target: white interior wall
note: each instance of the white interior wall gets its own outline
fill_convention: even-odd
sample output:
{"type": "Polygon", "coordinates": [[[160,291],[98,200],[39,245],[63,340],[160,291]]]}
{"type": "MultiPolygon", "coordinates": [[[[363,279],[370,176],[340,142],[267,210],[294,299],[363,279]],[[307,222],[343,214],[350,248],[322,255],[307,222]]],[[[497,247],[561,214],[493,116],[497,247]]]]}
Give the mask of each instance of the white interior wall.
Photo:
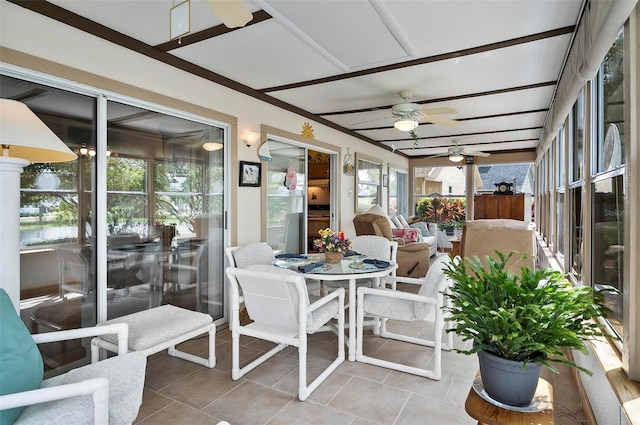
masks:
{"type": "MultiPolygon", "coordinates": [[[[303,123],[309,120],[214,83],[103,40],[5,1],[0,1],[0,45],[11,49],[177,99],[237,117],[237,140],[231,141],[238,144],[238,157],[234,160],[259,161],[257,153],[259,143],[249,149],[241,139],[245,131],[260,132],[260,125],[264,124],[296,134],[300,134],[303,123]]],[[[256,198],[260,198],[260,189],[243,187],[237,190],[237,205],[231,205],[232,223],[242,223],[237,229],[237,244],[259,240],[261,208],[256,208],[256,198]]],[[[362,152],[378,157],[383,161],[383,170],[389,162],[403,166],[409,165],[407,159],[325,126],[311,121],[316,140],[350,149],[351,153],[362,152]]],[[[342,186],[339,192],[340,204],[340,226],[349,234],[353,234],[352,218],[354,213],[354,177],[342,175],[342,186]]],[[[234,170],[228,177],[233,184],[237,184],[237,164],[232,164],[234,170]]]]}

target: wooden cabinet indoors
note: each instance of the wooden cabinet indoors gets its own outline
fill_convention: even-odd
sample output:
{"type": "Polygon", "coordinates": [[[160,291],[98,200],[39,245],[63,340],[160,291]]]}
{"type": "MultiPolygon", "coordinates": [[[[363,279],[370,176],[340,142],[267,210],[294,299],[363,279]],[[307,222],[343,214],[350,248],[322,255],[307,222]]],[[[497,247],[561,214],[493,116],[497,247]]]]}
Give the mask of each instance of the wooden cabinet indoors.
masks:
{"type": "Polygon", "coordinates": [[[530,221],[530,195],[526,194],[500,195],[488,194],[474,195],[474,219],[512,219],[526,221],[530,221]],[[527,203],[529,206],[527,209],[527,203]]]}

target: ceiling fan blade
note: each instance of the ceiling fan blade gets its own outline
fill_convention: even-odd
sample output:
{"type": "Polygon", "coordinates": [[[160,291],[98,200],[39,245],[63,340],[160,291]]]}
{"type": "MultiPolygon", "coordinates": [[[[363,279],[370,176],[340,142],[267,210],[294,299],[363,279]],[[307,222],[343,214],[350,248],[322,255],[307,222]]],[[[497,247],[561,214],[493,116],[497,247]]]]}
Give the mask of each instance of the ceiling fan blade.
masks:
{"type": "Polygon", "coordinates": [[[486,157],[490,156],[490,153],[483,152],[479,151],[463,151],[462,153],[463,155],[472,156],[486,157]]]}
{"type": "Polygon", "coordinates": [[[206,0],[207,4],[219,18],[223,23],[223,24],[229,28],[236,28],[245,26],[253,17],[251,13],[242,2],[241,0],[206,0]]]}
{"type": "Polygon", "coordinates": [[[433,158],[444,157],[448,157],[449,155],[449,153],[441,153],[439,154],[431,155],[424,157],[427,158],[433,158]]]}
{"type": "Polygon", "coordinates": [[[386,117],[377,118],[369,120],[358,122],[350,124],[349,125],[350,128],[356,126],[372,122],[379,121],[387,119],[394,118],[393,116],[384,116],[386,117]]]}
{"type": "Polygon", "coordinates": [[[457,121],[445,118],[428,115],[425,115],[423,121],[432,123],[437,124],[449,126],[454,126],[459,125],[457,121]]]}
{"type": "Polygon", "coordinates": [[[425,115],[430,115],[451,114],[458,114],[458,111],[453,108],[449,107],[441,107],[437,108],[428,108],[422,109],[419,111],[425,115]]]}

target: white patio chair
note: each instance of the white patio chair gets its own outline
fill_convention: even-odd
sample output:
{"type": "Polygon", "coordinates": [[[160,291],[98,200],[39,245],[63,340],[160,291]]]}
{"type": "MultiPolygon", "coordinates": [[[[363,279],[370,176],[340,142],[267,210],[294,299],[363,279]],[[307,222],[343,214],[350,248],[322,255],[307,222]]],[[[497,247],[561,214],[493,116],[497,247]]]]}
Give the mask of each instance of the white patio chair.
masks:
{"type": "Polygon", "coordinates": [[[118,356],[71,370],[67,373],[43,380],[37,389],[26,390],[31,384],[24,383],[16,385],[23,390],[0,396],[0,407],[3,424],[7,414],[9,419],[18,414],[14,424],[78,424],[82,423],[105,424],[131,424],[137,416],[142,400],[146,366],[146,356],[142,353],[127,353],[128,326],[124,324],[105,325],[100,327],[84,328],[30,335],[26,328],[16,313],[5,291],[0,289],[0,312],[2,316],[2,334],[12,335],[10,339],[5,340],[0,350],[3,361],[11,362],[3,365],[2,380],[4,389],[9,383],[4,379],[12,379],[4,375],[10,371],[3,369],[16,362],[15,357],[32,360],[20,367],[20,379],[25,375],[37,372],[35,364],[39,358],[39,373],[42,374],[42,360],[34,344],[53,342],[115,333],[122,346],[118,356]],[[16,350],[21,350],[25,347],[33,346],[25,356],[20,356],[16,350]],[[27,406],[21,413],[7,410],[27,406]]]}
{"type": "Polygon", "coordinates": [[[441,378],[441,349],[450,350],[453,346],[453,337],[451,333],[446,333],[445,337],[446,343],[442,342],[445,322],[442,309],[447,299],[443,294],[450,284],[450,280],[443,274],[443,268],[450,257],[442,255],[436,259],[424,278],[420,279],[401,277],[395,277],[397,282],[418,283],[422,286],[417,294],[389,289],[360,287],[357,296],[357,331],[356,360],[362,362],[438,380],[441,378]],[[363,327],[365,315],[382,317],[379,336],[434,348],[433,367],[429,369],[425,367],[417,367],[389,361],[369,356],[363,353],[363,327]],[[406,321],[432,321],[430,315],[434,315],[434,336],[433,340],[419,338],[401,334],[389,332],[386,328],[387,319],[406,321]]]}
{"type": "Polygon", "coordinates": [[[345,359],[344,338],[344,289],[340,288],[328,295],[318,298],[308,295],[305,279],[294,272],[268,265],[254,265],[246,269],[227,267],[226,272],[231,282],[231,319],[230,326],[232,334],[232,379],[237,380],[288,346],[298,347],[299,368],[298,398],[303,402],[345,359]],[[330,329],[338,334],[337,357],[314,381],[307,385],[307,369],[306,365],[307,345],[307,333],[311,334],[330,329]],[[276,347],[241,368],[239,353],[241,334],[277,343],[276,347]],[[243,326],[240,323],[240,289],[242,289],[244,304],[253,322],[243,326]],[[331,318],[337,318],[337,325],[331,322],[331,318]]]}
{"type": "MultiPolygon", "coordinates": [[[[396,263],[397,257],[398,243],[381,236],[369,235],[358,236],[352,239],[351,249],[356,252],[371,258],[386,260],[396,263]]],[[[348,289],[348,281],[339,281],[327,281],[323,282],[324,287],[333,288],[340,287],[348,289]]],[[[395,281],[393,278],[397,275],[395,270],[390,274],[390,278],[381,278],[381,286],[388,284],[395,290],[395,281]]],[[[372,286],[372,279],[359,279],[356,286],[372,286]]]]}
{"type": "Polygon", "coordinates": [[[271,265],[275,259],[273,249],[265,242],[255,242],[244,245],[228,247],[224,250],[228,259],[230,267],[246,268],[248,266],[258,264],[266,264],[271,265]]]}
{"type": "MultiPolygon", "coordinates": [[[[244,245],[228,247],[224,250],[228,259],[230,267],[245,268],[249,266],[259,264],[268,265],[272,265],[276,259],[272,248],[265,242],[255,242],[244,245]]],[[[319,294],[321,287],[320,281],[315,280],[307,280],[307,289],[310,293],[319,294]]]]}

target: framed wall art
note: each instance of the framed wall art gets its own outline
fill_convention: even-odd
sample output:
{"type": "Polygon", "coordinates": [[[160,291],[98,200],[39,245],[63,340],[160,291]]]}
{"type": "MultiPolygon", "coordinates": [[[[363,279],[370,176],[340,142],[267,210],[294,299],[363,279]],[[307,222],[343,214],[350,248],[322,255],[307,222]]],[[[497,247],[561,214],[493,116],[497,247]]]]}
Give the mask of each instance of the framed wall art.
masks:
{"type": "Polygon", "coordinates": [[[239,186],[256,187],[260,187],[261,183],[261,164],[256,162],[252,162],[240,161],[239,180],[239,186]]]}

